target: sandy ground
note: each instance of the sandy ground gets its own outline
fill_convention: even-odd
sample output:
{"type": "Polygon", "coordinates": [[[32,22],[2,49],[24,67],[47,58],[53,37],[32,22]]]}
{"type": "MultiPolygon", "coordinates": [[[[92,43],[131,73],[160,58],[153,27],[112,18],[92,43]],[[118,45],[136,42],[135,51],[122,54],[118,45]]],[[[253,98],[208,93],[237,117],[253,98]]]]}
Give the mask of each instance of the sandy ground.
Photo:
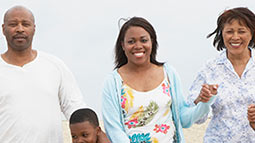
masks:
{"type": "MultiPolygon", "coordinates": [[[[194,124],[191,128],[185,129],[183,129],[184,134],[186,142],[187,143],[202,143],[203,141],[203,137],[207,126],[210,120],[207,120],[206,122],[200,125],[194,124]]],[[[63,129],[64,139],[64,143],[71,143],[71,139],[70,130],[68,124],[68,122],[67,121],[63,121],[63,129]]],[[[100,126],[103,127],[103,125],[100,126]]]]}

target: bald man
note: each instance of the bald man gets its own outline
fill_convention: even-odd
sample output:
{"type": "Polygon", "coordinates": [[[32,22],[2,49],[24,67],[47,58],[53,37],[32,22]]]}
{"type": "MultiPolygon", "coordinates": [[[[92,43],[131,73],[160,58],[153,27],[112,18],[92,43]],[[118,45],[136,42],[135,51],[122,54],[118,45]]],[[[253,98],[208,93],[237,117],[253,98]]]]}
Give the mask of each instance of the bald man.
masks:
{"type": "Polygon", "coordinates": [[[1,55],[0,60],[0,143],[63,143],[62,128],[62,122],[61,113],[62,111],[68,120],[72,112],[80,108],[88,107],[83,102],[81,93],[71,72],[62,61],[55,57],[46,53],[32,49],[32,42],[35,31],[35,20],[31,11],[24,7],[20,6],[15,6],[7,11],[4,16],[4,22],[2,25],[2,30],[7,42],[7,51],[1,55]]]}

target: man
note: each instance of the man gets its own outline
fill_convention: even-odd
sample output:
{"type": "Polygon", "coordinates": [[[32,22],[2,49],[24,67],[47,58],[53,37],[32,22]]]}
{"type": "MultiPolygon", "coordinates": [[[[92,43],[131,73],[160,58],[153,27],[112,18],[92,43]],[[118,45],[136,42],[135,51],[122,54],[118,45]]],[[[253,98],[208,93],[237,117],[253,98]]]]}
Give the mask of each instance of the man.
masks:
{"type": "Polygon", "coordinates": [[[63,62],[54,56],[32,49],[32,42],[35,31],[35,20],[31,11],[24,7],[20,6],[15,6],[7,11],[4,16],[4,22],[2,25],[2,31],[6,38],[8,48],[6,52],[1,55],[0,60],[0,143],[63,143],[61,110],[68,119],[72,113],[72,112],[80,108],[87,107],[83,102],[81,93],[72,74],[63,62]]]}

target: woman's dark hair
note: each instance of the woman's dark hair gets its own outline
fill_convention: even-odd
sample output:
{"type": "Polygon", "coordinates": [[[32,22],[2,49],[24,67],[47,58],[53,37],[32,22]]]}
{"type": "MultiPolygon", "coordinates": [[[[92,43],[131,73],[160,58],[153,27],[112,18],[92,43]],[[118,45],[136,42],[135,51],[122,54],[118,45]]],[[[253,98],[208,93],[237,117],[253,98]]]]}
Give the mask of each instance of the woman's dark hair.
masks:
{"type": "Polygon", "coordinates": [[[99,123],[97,115],[93,110],[86,108],[82,108],[84,109],[79,109],[73,112],[70,118],[69,123],[72,124],[81,123],[87,121],[93,125],[94,127],[98,127],[99,125],[99,123]]]}
{"type": "Polygon", "coordinates": [[[161,63],[156,60],[157,48],[158,46],[156,33],[153,27],[146,19],[139,17],[133,17],[126,22],[124,24],[121,28],[116,42],[115,49],[115,69],[118,68],[119,68],[124,65],[128,62],[128,60],[122,47],[122,43],[124,42],[124,38],[127,31],[130,27],[135,26],[141,27],[148,32],[152,41],[152,49],[150,57],[150,62],[157,65],[163,65],[163,63],[161,63]]]}
{"type": "Polygon", "coordinates": [[[212,36],[212,35],[216,34],[214,39],[213,44],[217,49],[219,51],[224,50],[222,49],[226,48],[224,44],[222,32],[223,29],[225,24],[227,23],[231,23],[233,19],[234,20],[238,20],[240,24],[244,24],[244,26],[248,27],[252,35],[252,38],[249,44],[250,47],[254,48],[255,46],[255,40],[254,36],[255,28],[255,17],[254,13],[247,8],[245,7],[238,7],[236,8],[230,9],[225,11],[218,17],[217,22],[217,28],[211,33],[206,37],[208,38],[212,36]]]}

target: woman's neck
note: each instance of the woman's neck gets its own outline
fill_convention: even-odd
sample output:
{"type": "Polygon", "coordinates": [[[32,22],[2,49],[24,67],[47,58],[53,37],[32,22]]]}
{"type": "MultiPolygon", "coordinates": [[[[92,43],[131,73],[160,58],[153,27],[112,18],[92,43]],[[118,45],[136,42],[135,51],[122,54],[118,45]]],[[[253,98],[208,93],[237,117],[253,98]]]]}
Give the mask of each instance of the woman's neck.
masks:
{"type": "Polygon", "coordinates": [[[127,63],[125,67],[127,71],[134,72],[138,73],[147,71],[154,67],[155,65],[150,62],[145,64],[139,65],[134,64],[130,63],[127,63]]]}
{"type": "Polygon", "coordinates": [[[251,52],[250,50],[246,50],[248,51],[244,53],[239,55],[235,55],[227,53],[227,56],[230,61],[234,67],[235,66],[246,65],[248,62],[251,56],[251,52]]]}

